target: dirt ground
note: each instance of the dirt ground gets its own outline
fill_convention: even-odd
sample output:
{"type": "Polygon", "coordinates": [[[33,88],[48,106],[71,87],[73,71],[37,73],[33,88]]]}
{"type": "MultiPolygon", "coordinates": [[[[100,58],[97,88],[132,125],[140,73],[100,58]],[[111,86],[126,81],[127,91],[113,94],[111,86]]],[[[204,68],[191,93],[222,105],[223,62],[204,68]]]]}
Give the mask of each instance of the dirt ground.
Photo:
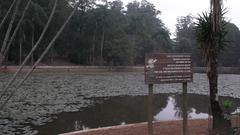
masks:
{"type": "MultiPolygon", "coordinates": [[[[61,134],[64,135],[148,135],[147,130],[147,123],[140,123],[138,124],[133,124],[118,126],[104,128],[94,129],[76,132],[61,134]]],[[[182,133],[182,121],[178,120],[180,121],[169,121],[159,122],[155,122],[153,127],[154,135],[181,135],[182,133]]],[[[208,135],[209,133],[209,128],[208,120],[206,119],[204,120],[192,120],[188,121],[188,134],[191,135],[208,135]]]]}

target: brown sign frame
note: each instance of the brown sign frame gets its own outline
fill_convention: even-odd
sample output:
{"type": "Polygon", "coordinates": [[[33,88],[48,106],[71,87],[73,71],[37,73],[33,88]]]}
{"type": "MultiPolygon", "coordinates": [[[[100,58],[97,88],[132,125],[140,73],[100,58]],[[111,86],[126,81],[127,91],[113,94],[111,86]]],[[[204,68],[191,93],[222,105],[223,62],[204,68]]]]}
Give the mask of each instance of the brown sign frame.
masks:
{"type": "Polygon", "coordinates": [[[193,80],[193,72],[191,54],[189,53],[149,53],[145,55],[145,64],[144,68],[145,76],[145,84],[155,84],[174,83],[179,83],[192,82],[193,80]]]}

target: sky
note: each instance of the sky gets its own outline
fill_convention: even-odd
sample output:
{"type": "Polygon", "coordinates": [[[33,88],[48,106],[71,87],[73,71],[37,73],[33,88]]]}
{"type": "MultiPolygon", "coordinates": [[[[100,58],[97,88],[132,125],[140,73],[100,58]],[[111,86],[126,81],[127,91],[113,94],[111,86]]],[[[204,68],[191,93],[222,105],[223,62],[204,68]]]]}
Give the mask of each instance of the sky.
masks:
{"type": "MultiPolygon", "coordinates": [[[[173,35],[174,31],[175,33],[175,26],[177,22],[177,17],[181,16],[185,16],[189,14],[196,16],[204,11],[209,11],[210,1],[211,0],[146,0],[149,2],[155,5],[156,9],[160,10],[161,12],[160,18],[173,35]]],[[[224,2],[224,7],[227,8],[228,13],[224,16],[231,22],[238,26],[239,29],[240,27],[240,0],[223,0],[224,2]]],[[[134,0],[122,0],[125,5],[134,0]]],[[[136,1],[141,1],[139,0],[138,0],[136,1]]]]}

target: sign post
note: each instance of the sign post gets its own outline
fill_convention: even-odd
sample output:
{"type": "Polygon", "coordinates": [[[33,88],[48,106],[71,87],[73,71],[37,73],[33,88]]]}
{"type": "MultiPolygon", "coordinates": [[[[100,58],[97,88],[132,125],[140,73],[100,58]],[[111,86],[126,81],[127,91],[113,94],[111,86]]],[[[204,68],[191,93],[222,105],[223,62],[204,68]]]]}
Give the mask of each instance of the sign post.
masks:
{"type": "Polygon", "coordinates": [[[153,123],[152,125],[153,117],[153,84],[174,83],[182,83],[183,85],[183,128],[182,133],[183,135],[187,135],[187,109],[186,111],[187,105],[186,99],[187,93],[187,82],[192,82],[193,78],[192,64],[191,59],[191,54],[185,54],[187,53],[182,54],[172,53],[149,53],[151,54],[146,54],[145,59],[145,84],[148,84],[149,88],[148,107],[148,135],[153,135],[153,123]]]}
{"type": "Polygon", "coordinates": [[[187,82],[184,82],[183,85],[183,104],[182,102],[183,106],[182,105],[183,111],[182,109],[183,113],[183,124],[182,122],[183,126],[183,128],[182,132],[183,130],[183,135],[187,135],[188,131],[187,133],[187,120],[188,116],[187,111],[187,82]]]}
{"type": "Polygon", "coordinates": [[[149,91],[148,100],[148,135],[153,135],[153,122],[152,124],[153,118],[153,105],[152,107],[153,103],[153,84],[149,84],[148,87],[149,91]]]}

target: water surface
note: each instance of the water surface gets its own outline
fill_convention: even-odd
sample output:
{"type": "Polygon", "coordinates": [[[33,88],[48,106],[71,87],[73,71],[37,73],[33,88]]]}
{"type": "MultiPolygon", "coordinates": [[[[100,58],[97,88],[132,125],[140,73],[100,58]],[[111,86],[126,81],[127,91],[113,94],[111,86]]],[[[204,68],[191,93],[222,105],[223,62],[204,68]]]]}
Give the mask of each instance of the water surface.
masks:
{"type": "MultiPolygon", "coordinates": [[[[143,122],[147,121],[147,96],[118,96],[120,97],[100,98],[91,98],[95,102],[93,106],[83,108],[82,111],[77,112],[65,113],[60,113],[54,121],[42,126],[38,126],[34,127],[42,135],[49,135],[62,133],[80,130],[102,127],[135,123],[143,122]]],[[[155,94],[154,97],[154,121],[177,120],[182,120],[182,95],[178,94],[155,94]]],[[[189,119],[209,118],[209,100],[207,96],[198,95],[194,94],[188,94],[188,101],[187,110],[189,119]]],[[[234,105],[231,111],[234,112],[240,105],[240,99],[236,99],[227,97],[220,97],[222,101],[227,99],[233,101],[234,105]]]]}
{"type": "MultiPolygon", "coordinates": [[[[30,77],[20,88],[8,104],[6,109],[0,111],[0,134],[42,134],[54,134],[90,128],[102,127],[123,124],[142,122],[147,121],[147,96],[148,92],[147,87],[144,82],[144,73],[108,73],[94,74],[96,73],[87,74],[66,72],[62,73],[52,72],[44,72],[42,73],[33,73],[30,77]]],[[[172,120],[181,119],[182,111],[181,104],[182,96],[172,93],[182,93],[182,84],[165,84],[163,85],[154,85],[154,92],[155,96],[154,105],[154,116],[155,120],[172,120]],[[171,93],[173,94],[158,94],[160,93],[171,93]]],[[[189,113],[189,118],[204,118],[208,117],[208,96],[198,96],[198,95],[209,95],[209,88],[206,74],[194,74],[194,78],[193,83],[188,83],[188,93],[197,94],[197,95],[189,95],[189,105],[187,109],[189,113]]],[[[223,96],[227,96],[240,98],[240,75],[231,75],[225,74],[219,76],[219,95],[223,96]]],[[[0,74],[0,87],[2,88],[13,74],[0,74]]],[[[235,111],[240,105],[236,104],[231,111],[235,111]]],[[[21,74],[17,81],[18,83],[23,76],[21,74]]],[[[229,98],[238,103],[238,99],[229,98]]]]}

